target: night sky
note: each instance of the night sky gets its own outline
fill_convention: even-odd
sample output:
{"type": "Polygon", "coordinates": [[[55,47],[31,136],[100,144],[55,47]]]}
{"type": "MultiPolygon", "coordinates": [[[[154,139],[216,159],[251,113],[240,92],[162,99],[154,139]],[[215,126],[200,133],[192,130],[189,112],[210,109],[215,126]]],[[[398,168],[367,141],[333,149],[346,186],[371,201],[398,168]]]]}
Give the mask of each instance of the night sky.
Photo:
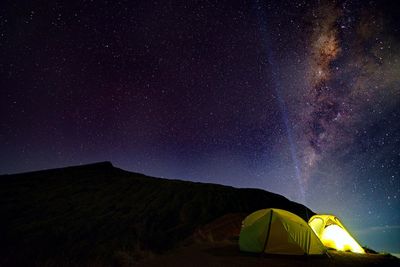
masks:
{"type": "Polygon", "coordinates": [[[253,0],[197,1],[108,1],[60,1],[56,0],[26,1],[3,0],[0,4],[0,174],[13,173],[82,164],[106,160],[121,168],[154,176],[262,189],[281,194],[292,200],[305,204],[316,212],[336,214],[362,244],[379,251],[400,253],[400,8],[392,1],[269,1],[253,0]]]}

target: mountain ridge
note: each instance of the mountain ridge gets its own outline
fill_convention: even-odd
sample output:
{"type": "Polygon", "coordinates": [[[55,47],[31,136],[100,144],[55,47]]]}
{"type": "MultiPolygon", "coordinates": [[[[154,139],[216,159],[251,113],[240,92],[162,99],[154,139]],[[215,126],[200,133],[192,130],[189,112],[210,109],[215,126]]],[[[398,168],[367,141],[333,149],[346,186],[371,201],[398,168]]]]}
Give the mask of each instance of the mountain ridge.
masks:
{"type": "Polygon", "coordinates": [[[111,162],[101,162],[92,164],[0,176],[0,214],[4,215],[0,223],[0,237],[6,245],[0,249],[0,262],[7,266],[23,266],[28,264],[32,258],[42,263],[49,261],[65,262],[65,258],[77,265],[100,257],[107,262],[113,262],[122,252],[132,254],[134,259],[138,251],[158,253],[171,249],[193,234],[195,230],[227,214],[238,213],[247,214],[259,209],[271,207],[286,209],[306,219],[314,213],[304,205],[291,201],[283,196],[260,189],[238,188],[223,185],[153,177],[127,171],[114,167],[111,162]],[[27,256],[23,258],[19,257],[20,253],[27,256]]]}

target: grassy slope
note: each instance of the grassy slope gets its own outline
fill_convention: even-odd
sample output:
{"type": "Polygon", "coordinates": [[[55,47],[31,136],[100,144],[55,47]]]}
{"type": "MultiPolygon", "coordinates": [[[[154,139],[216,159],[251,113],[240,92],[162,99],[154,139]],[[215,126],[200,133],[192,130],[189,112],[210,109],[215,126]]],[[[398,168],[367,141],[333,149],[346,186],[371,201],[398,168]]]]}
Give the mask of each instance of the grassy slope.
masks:
{"type": "MultiPolygon", "coordinates": [[[[96,260],[111,263],[122,253],[133,253],[138,250],[153,251],[161,251],[171,248],[192,233],[195,228],[227,213],[244,212],[249,213],[255,210],[268,207],[284,208],[306,218],[306,208],[279,195],[256,189],[238,189],[226,186],[153,178],[139,174],[127,172],[113,167],[109,162],[89,165],[14,175],[6,175],[0,176],[0,259],[0,265],[32,265],[32,262],[58,265],[65,260],[73,264],[96,260]]],[[[311,216],[312,212],[307,209],[307,213],[311,216]]]]}

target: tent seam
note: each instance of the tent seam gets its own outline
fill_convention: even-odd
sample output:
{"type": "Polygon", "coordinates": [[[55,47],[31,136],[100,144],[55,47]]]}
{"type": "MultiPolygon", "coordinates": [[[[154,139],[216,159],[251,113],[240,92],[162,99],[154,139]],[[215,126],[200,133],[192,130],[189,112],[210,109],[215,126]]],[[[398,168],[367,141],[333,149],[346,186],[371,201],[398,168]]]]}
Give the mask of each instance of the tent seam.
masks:
{"type": "Polygon", "coordinates": [[[271,210],[270,221],[269,220],[268,230],[265,242],[264,243],[264,244],[263,248],[262,253],[265,253],[265,250],[267,246],[269,238],[271,227],[273,212],[272,208],[271,210]]]}

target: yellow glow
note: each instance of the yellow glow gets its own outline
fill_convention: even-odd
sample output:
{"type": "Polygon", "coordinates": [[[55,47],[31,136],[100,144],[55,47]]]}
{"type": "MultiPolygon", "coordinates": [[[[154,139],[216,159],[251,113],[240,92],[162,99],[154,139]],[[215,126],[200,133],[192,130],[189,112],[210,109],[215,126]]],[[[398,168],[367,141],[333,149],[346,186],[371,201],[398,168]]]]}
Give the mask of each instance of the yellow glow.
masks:
{"type": "Polygon", "coordinates": [[[357,242],[343,229],[340,226],[336,225],[328,225],[324,230],[321,236],[321,240],[323,244],[327,247],[333,248],[340,251],[351,251],[357,253],[365,253],[361,246],[357,244],[357,242]]]}

